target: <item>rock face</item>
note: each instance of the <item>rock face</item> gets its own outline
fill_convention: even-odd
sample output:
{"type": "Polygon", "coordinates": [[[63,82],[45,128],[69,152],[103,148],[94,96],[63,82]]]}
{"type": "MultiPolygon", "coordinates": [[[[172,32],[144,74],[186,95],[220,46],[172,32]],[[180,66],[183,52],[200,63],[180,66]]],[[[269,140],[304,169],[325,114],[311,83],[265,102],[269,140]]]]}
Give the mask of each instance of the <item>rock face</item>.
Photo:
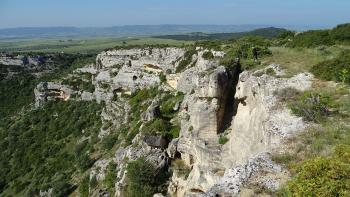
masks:
{"type": "MultiPolygon", "coordinates": [[[[229,66],[221,66],[216,58],[212,60],[205,60],[202,56],[207,50],[198,47],[196,53],[192,56],[192,60],[182,73],[174,73],[180,61],[184,59],[185,49],[179,48],[146,48],[144,49],[116,50],[103,52],[97,56],[96,64],[75,70],[73,77],[92,76],[82,81],[94,85],[94,91],[76,90],[60,83],[40,83],[35,90],[36,103],[38,107],[48,100],[65,100],[73,98],[89,101],[94,100],[105,104],[101,117],[103,124],[108,126],[102,127],[98,137],[102,139],[128,122],[128,115],[130,108],[126,95],[130,95],[137,90],[158,85],[160,90],[183,92],[185,96],[182,102],[177,102],[173,110],[178,112],[176,120],[181,123],[180,136],[170,142],[165,138],[158,136],[147,136],[140,131],[132,140],[132,144],[124,147],[120,146],[112,158],[100,160],[96,162],[90,175],[96,177],[99,181],[104,179],[105,169],[109,162],[116,163],[117,181],[115,185],[115,196],[123,196],[123,191],[126,184],[126,169],[128,162],[144,157],[160,169],[167,169],[173,159],[181,159],[190,171],[188,176],[182,176],[175,171],[170,181],[168,192],[170,196],[178,197],[189,196],[197,196],[238,195],[247,183],[255,184],[275,190],[283,180],[284,169],[271,161],[269,153],[279,148],[282,140],[303,129],[307,126],[301,119],[292,115],[285,105],[280,103],[274,93],[280,89],[293,88],[303,91],[311,87],[313,76],[308,73],[303,73],[290,78],[282,78],[285,72],[276,65],[272,65],[262,70],[241,72],[239,64],[229,66]],[[166,81],[162,83],[159,77],[161,73],[165,75],[166,81]],[[226,144],[221,140],[226,137],[226,144]]],[[[140,116],[140,125],[161,117],[159,99],[157,96],[140,116]]],[[[225,53],[218,51],[212,51],[214,57],[224,57],[225,53]]]]}
{"type": "Polygon", "coordinates": [[[19,66],[32,65],[37,66],[45,63],[49,61],[50,58],[49,57],[41,56],[30,56],[18,55],[4,54],[0,54],[0,64],[7,65],[19,66]]]}
{"type": "Polygon", "coordinates": [[[1,55],[0,58],[0,64],[7,65],[14,65],[21,66],[25,64],[25,57],[23,56],[15,56],[1,55]]]}
{"type": "Polygon", "coordinates": [[[38,107],[42,105],[46,102],[50,100],[62,100],[67,101],[72,95],[74,91],[68,87],[67,86],[51,82],[43,82],[38,84],[34,91],[35,95],[35,106],[38,107]]]}
{"type": "MultiPolygon", "coordinates": [[[[220,129],[218,124],[221,120],[220,103],[225,102],[225,92],[230,90],[224,88],[227,77],[218,69],[212,72],[215,77],[209,77],[208,83],[202,81],[198,87],[194,81],[195,77],[184,77],[190,82],[180,87],[184,90],[194,89],[194,94],[186,94],[183,108],[185,116],[190,117],[182,122],[181,135],[179,139],[177,150],[181,153],[181,157],[192,170],[186,180],[180,179],[175,173],[168,191],[174,196],[196,196],[200,195],[211,196],[229,194],[238,194],[242,185],[253,179],[255,172],[261,171],[261,168],[256,166],[254,161],[259,160],[259,165],[274,165],[265,154],[263,161],[258,155],[272,151],[278,148],[282,140],[307,126],[301,119],[292,115],[286,107],[278,103],[274,91],[290,87],[303,91],[311,87],[313,76],[309,73],[303,73],[290,78],[277,78],[264,74],[260,76],[255,73],[245,71],[239,75],[239,80],[236,86],[231,126],[226,129],[228,141],[225,145],[219,145],[218,141],[220,129]],[[214,99],[202,99],[211,95],[214,99]]],[[[184,75],[198,72],[186,70],[184,75]]],[[[283,170],[270,171],[274,173],[280,174],[283,170]]],[[[268,183],[277,181],[267,177],[268,183]]],[[[274,65],[272,68],[280,69],[274,65]]],[[[259,182],[263,184],[264,180],[259,182]]]]}

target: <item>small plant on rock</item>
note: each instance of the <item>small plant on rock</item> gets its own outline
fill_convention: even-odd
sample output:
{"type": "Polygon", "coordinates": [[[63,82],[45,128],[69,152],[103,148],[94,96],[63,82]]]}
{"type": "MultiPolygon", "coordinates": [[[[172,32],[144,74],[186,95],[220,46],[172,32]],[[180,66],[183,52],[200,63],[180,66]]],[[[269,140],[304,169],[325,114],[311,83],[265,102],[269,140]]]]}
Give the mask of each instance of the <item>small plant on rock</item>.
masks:
{"type": "Polygon", "coordinates": [[[229,140],[225,135],[221,135],[219,138],[219,144],[223,145],[227,143],[229,140]]]}

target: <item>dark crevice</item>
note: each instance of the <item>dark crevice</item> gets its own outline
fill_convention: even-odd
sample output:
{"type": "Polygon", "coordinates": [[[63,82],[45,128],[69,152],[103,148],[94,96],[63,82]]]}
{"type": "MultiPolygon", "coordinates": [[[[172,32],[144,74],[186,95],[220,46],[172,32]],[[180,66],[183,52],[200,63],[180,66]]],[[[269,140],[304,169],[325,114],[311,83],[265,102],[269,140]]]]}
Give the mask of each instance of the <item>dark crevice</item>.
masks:
{"type": "Polygon", "coordinates": [[[221,122],[221,126],[219,128],[218,133],[222,133],[231,126],[231,122],[232,122],[234,116],[236,115],[239,102],[234,98],[236,91],[236,87],[239,81],[239,75],[240,75],[242,71],[241,64],[237,61],[231,68],[227,68],[229,69],[229,80],[230,82],[227,88],[227,93],[224,106],[224,114],[221,122]]]}

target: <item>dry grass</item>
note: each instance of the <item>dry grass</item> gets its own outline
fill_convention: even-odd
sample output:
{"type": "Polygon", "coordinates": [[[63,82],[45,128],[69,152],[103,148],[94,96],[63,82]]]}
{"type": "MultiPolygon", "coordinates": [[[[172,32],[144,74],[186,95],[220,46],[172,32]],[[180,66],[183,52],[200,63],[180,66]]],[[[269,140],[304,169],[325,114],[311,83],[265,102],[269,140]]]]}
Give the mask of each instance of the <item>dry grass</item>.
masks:
{"type": "Polygon", "coordinates": [[[333,46],[335,47],[321,48],[316,49],[298,48],[272,47],[270,48],[272,52],[272,56],[265,57],[262,61],[265,65],[272,64],[272,63],[279,64],[282,68],[286,69],[287,75],[291,76],[301,72],[309,71],[312,66],[325,60],[335,58],[337,54],[339,54],[341,47],[337,46],[333,46]]]}

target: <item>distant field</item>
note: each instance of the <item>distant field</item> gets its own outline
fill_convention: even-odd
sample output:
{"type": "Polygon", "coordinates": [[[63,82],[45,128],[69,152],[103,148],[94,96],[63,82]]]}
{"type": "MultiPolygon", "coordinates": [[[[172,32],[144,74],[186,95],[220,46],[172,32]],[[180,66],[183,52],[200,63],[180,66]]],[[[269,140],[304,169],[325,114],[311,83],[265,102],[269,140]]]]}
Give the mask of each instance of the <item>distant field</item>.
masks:
{"type": "Polygon", "coordinates": [[[88,53],[99,52],[107,48],[111,48],[116,46],[129,45],[157,44],[168,44],[172,46],[180,46],[184,44],[190,44],[190,41],[179,41],[170,39],[150,38],[98,38],[94,39],[66,39],[62,40],[54,39],[56,40],[50,39],[46,40],[42,39],[38,40],[14,40],[8,41],[0,40],[0,51],[7,51],[40,52],[51,52],[80,53],[88,53]]]}

